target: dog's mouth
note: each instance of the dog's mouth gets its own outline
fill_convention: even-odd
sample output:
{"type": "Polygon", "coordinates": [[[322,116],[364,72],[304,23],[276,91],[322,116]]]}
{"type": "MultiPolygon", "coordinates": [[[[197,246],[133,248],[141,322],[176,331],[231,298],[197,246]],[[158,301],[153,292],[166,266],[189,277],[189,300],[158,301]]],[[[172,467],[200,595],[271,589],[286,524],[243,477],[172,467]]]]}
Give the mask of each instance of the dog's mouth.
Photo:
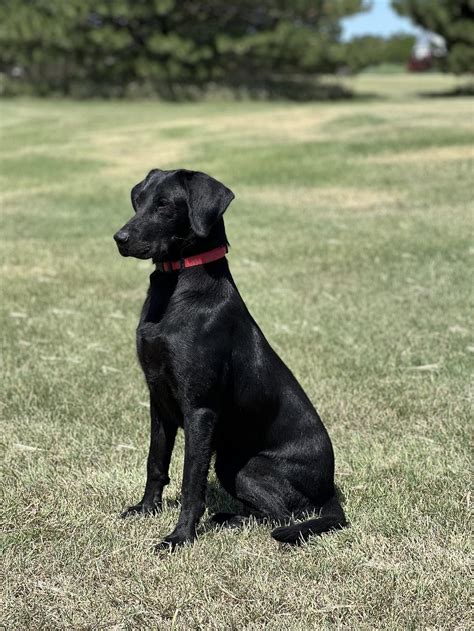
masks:
{"type": "Polygon", "coordinates": [[[124,244],[116,243],[117,248],[120,254],[125,257],[130,256],[128,244],[124,244]]]}
{"type": "Polygon", "coordinates": [[[121,256],[126,257],[132,257],[140,259],[148,259],[152,257],[152,252],[151,254],[150,248],[134,248],[128,244],[117,244],[118,250],[121,256]]]}
{"type": "Polygon", "coordinates": [[[128,251],[128,249],[124,246],[117,245],[117,248],[119,252],[122,256],[127,257],[129,256],[128,251]]]}

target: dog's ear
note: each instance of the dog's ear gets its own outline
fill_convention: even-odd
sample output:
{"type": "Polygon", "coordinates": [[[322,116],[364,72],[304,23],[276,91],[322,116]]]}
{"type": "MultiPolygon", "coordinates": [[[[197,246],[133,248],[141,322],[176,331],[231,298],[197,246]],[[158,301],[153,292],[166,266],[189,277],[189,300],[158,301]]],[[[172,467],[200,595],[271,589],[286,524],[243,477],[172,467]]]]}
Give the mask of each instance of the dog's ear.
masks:
{"type": "Polygon", "coordinates": [[[191,226],[194,232],[201,237],[206,237],[210,232],[212,228],[225,211],[234,198],[233,192],[223,184],[205,173],[199,172],[185,171],[188,197],[188,209],[191,226]]]}

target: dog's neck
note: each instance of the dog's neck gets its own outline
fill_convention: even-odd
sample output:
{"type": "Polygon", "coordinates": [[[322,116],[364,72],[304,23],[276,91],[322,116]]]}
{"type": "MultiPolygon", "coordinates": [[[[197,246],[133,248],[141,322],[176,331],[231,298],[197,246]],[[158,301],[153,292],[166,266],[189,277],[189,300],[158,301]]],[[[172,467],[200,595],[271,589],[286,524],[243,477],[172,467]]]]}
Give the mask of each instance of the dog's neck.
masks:
{"type": "Polygon", "coordinates": [[[163,262],[174,261],[196,256],[223,246],[228,246],[228,243],[223,220],[221,219],[213,228],[209,234],[205,237],[195,238],[189,241],[178,239],[172,242],[166,254],[156,259],[152,262],[160,268],[163,262]]]}
{"type": "Polygon", "coordinates": [[[160,323],[167,314],[172,318],[177,314],[187,314],[191,319],[193,313],[197,313],[196,309],[190,305],[202,304],[202,296],[213,295],[215,299],[227,296],[235,289],[235,284],[231,276],[227,259],[224,257],[214,262],[204,265],[184,269],[178,272],[166,273],[155,271],[150,275],[150,283],[147,300],[142,317],[142,322],[160,323]]]}

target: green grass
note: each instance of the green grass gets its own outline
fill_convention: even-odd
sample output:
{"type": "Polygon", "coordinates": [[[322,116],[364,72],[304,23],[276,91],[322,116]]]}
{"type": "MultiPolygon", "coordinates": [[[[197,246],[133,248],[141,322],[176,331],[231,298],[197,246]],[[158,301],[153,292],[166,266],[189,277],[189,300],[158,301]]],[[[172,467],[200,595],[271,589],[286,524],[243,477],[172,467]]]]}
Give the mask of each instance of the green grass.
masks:
{"type": "MultiPolygon", "coordinates": [[[[237,103],[167,104],[14,100],[1,103],[1,329],[3,364],[1,410],[5,451],[4,488],[3,623],[7,629],[101,628],[250,629],[468,629],[470,376],[474,347],[471,331],[472,298],[473,102],[467,99],[417,99],[413,76],[358,77],[358,89],[373,91],[381,80],[385,99],[334,104],[237,103]],[[337,479],[352,528],[295,549],[278,548],[266,527],[254,524],[237,531],[207,529],[207,513],[197,543],[172,555],[155,556],[150,548],[172,529],[178,515],[183,446],[181,435],[174,455],[164,514],[155,518],[118,520],[119,511],[141,496],[148,442],[147,391],[135,358],[134,332],[151,268],[150,263],[119,258],[111,235],[130,215],[129,190],[152,167],[182,167],[208,171],[231,187],[237,196],[227,215],[231,268],[249,308],[317,406],[331,434],[337,456],[337,479]]],[[[227,505],[211,474],[209,510],[227,505]]],[[[416,76],[418,91],[425,82],[450,87],[452,79],[416,76]]]]}

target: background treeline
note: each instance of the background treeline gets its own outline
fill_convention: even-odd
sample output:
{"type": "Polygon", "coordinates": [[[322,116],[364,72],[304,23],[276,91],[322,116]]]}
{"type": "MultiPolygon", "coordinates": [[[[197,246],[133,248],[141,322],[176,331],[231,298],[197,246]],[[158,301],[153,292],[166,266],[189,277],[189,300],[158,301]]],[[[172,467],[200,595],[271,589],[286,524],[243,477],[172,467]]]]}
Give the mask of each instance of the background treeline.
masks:
{"type": "MultiPolygon", "coordinates": [[[[369,0],[242,0],[233,3],[226,0],[3,0],[0,4],[0,92],[4,94],[26,93],[40,95],[101,96],[157,95],[169,99],[192,98],[216,87],[256,96],[284,95],[294,98],[308,98],[317,86],[316,75],[344,71],[355,72],[373,64],[388,63],[406,63],[413,43],[411,36],[396,36],[386,40],[375,37],[362,37],[347,43],[341,43],[341,19],[368,8],[369,0]]],[[[398,1],[399,9],[408,12],[407,6],[398,1]]]]}
{"type": "Polygon", "coordinates": [[[1,71],[13,79],[9,88],[27,86],[36,94],[88,95],[97,94],[119,96],[136,93],[157,93],[164,98],[177,98],[204,90],[210,85],[268,91],[316,73],[333,72],[339,62],[340,19],[364,8],[364,0],[299,0],[287,1],[269,0],[229,2],[220,0],[3,0],[0,10],[1,71]]]}
{"type": "Polygon", "coordinates": [[[156,94],[169,99],[183,98],[198,94],[213,86],[266,94],[280,91],[306,96],[309,79],[320,73],[331,73],[343,66],[359,69],[364,63],[359,56],[346,60],[345,55],[353,56],[352,48],[342,49],[340,19],[363,10],[367,3],[362,0],[297,0],[289,1],[267,0],[230,2],[222,0],[4,0],[0,6],[0,71],[3,75],[3,93],[28,92],[41,95],[57,94],[79,96],[121,96],[137,94],[156,94]]]}
{"type": "Polygon", "coordinates": [[[340,53],[341,67],[353,72],[357,72],[371,66],[375,66],[383,64],[404,65],[408,62],[416,38],[411,35],[400,34],[394,35],[389,38],[385,38],[369,35],[357,37],[348,42],[341,44],[340,53]]]}

